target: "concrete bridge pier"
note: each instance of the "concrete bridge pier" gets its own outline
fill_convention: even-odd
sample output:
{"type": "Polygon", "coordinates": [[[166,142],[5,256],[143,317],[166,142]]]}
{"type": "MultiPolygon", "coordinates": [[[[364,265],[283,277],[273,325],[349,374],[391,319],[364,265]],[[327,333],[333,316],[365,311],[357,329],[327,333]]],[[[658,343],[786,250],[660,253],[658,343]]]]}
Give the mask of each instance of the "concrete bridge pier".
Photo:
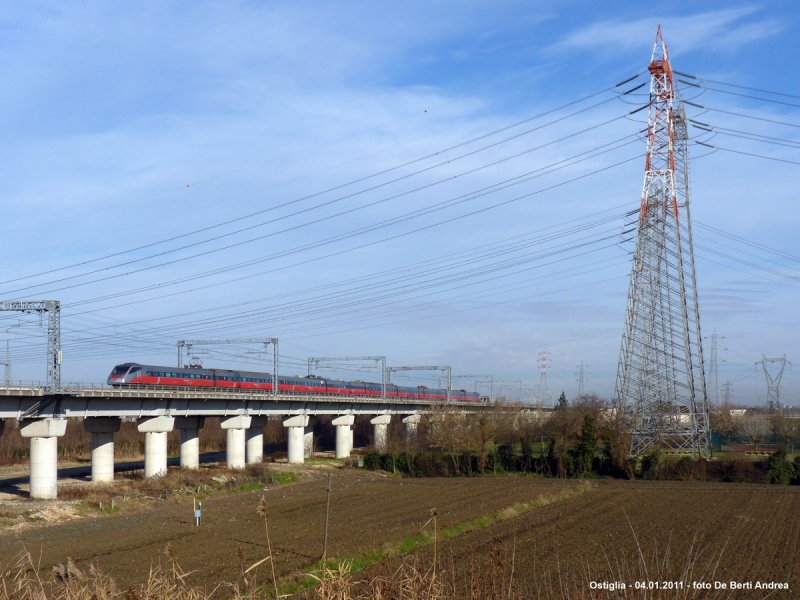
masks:
{"type": "Polygon", "coordinates": [[[265,416],[253,416],[251,422],[250,426],[246,431],[246,460],[247,464],[258,464],[263,462],[263,451],[264,447],[263,438],[263,429],[267,424],[268,418],[265,416]]]}
{"type": "Polygon", "coordinates": [[[90,417],[83,420],[85,432],[91,433],[92,453],[91,461],[93,482],[109,482],[114,480],[114,434],[120,430],[121,424],[121,419],[117,417],[90,417]]]}
{"type": "Polygon", "coordinates": [[[391,415],[379,415],[370,420],[374,428],[373,431],[373,443],[374,449],[378,452],[385,452],[387,447],[388,435],[388,426],[391,421],[391,415]]]}
{"type": "Polygon", "coordinates": [[[332,423],[336,428],[336,441],[335,458],[346,458],[350,456],[352,449],[352,436],[353,432],[352,428],[355,418],[353,415],[343,415],[333,419],[332,423]]]}
{"type": "Polygon", "coordinates": [[[412,414],[402,419],[404,430],[404,436],[406,443],[412,442],[416,439],[417,431],[417,427],[421,419],[420,414],[412,414]]]}
{"type": "Polygon", "coordinates": [[[57,499],[57,438],[63,436],[66,431],[67,419],[38,419],[20,421],[20,432],[23,438],[30,438],[30,497],[42,499],[57,499]]]}
{"type": "Polygon", "coordinates": [[[245,454],[246,438],[245,431],[251,427],[252,416],[240,415],[238,416],[221,418],[221,427],[227,431],[226,450],[227,469],[244,469],[246,462],[246,452],[245,454]]]}
{"type": "Polygon", "coordinates": [[[291,464],[303,464],[305,455],[305,446],[304,442],[305,434],[305,429],[309,424],[310,419],[308,415],[297,415],[284,419],[283,424],[287,429],[287,446],[288,462],[291,464]]]}
{"type": "Polygon", "coordinates": [[[179,429],[180,437],[180,464],[181,468],[190,469],[199,469],[199,457],[200,451],[199,434],[199,430],[203,428],[205,419],[204,417],[175,417],[175,427],[179,429]]]}
{"type": "Polygon", "coordinates": [[[314,447],[313,428],[317,421],[316,416],[310,416],[308,424],[304,428],[303,448],[304,452],[304,458],[312,458],[314,447]]]}
{"type": "Polygon", "coordinates": [[[173,430],[175,418],[170,416],[158,416],[138,419],[137,428],[140,432],[145,433],[145,478],[151,478],[165,475],[167,471],[167,434],[173,430]]]}

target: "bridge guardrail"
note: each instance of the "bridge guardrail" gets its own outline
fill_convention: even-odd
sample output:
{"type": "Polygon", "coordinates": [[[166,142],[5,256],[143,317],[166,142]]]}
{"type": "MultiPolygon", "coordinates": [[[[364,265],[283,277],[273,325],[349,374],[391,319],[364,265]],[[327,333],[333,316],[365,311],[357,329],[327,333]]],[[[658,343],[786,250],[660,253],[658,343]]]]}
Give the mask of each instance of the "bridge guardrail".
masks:
{"type": "MultiPolygon", "coordinates": [[[[446,402],[420,398],[404,398],[388,397],[384,399],[379,395],[345,395],[329,393],[287,392],[279,393],[276,399],[271,390],[260,390],[233,388],[215,388],[188,386],[143,385],[124,385],[112,386],[105,383],[92,383],[72,382],[62,385],[59,389],[59,393],[82,398],[159,398],[258,401],[267,402],[273,400],[296,402],[321,401],[373,404],[383,402],[390,404],[412,405],[429,404],[442,404],[446,402]]],[[[0,387],[0,396],[40,396],[45,394],[46,384],[42,382],[31,382],[27,385],[0,387]]],[[[449,404],[457,406],[475,406],[482,403],[454,400],[449,404]]]]}

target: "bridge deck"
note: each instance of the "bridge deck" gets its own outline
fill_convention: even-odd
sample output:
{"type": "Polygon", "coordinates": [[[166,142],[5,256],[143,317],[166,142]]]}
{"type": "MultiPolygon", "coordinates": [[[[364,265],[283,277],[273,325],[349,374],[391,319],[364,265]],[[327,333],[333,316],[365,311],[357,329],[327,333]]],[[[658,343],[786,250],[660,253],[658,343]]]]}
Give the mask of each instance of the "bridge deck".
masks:
{"type": "MultiPolygon", "coordinates": [[[[377,396],[306,393],[273,393],[261,390],[215,389],[187,387],[147,386],[114,387],[90,386],[65,386],[56,394],[48,394],[40,386],[0,388],[0,418],[73,417],[117,416],[137,418],[151,416],[225,416],[243,414],[249,415],[344,414],[407,414],[430,411],[432,405],[443,405],[443,402],[420,399],[384,398],[377,396]]],[[[459,401],[449,405],[465,410],[476,410],[486,406],[480,403],[459,401]]]]}

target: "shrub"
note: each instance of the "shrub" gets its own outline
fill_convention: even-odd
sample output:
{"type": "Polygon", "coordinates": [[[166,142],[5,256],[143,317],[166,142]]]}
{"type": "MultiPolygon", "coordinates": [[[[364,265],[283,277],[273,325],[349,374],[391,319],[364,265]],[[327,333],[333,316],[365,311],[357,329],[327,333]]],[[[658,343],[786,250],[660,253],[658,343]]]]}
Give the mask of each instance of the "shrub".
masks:
{"type": "Polygon", "coordinates": [[[792,481],[795,476],[795,467],[787,459],[785,448],[781,448],[770,456],[768,463],[768,475],[771,484],[787,485],[792,481]]]}
{"type": "Polygon", "coordinates": [[[692,458],[687,456],[679,459],[674,465],[674,474],[678,479],[685,480],[692,478],[694,471],[694,465],[695,463],[692,458]]]}
{"type": "Polygon", "coordinates": [[[414,475],[421,477],[445,477],[450,475],[452,471],[452,463],[447,456],[438,453],[430,452],[426,452],[415,457],[414,462],[414,475]]]}
{"type": "Polygon", "coordinates": [[[381,470],[382,464],[381,456],[379,453],[372,451],[374,452],[368,452],[364,457],[364,468],[368,470],[381,470]]]}
{"type": "Polygon", "coordinates": [[[656,479],[660,473],[659,474],[661,463],[661,453],[659,449],[655,449],[641,458],[641,467],[642,477],[646,479],[656,479]]]}
{"type": "Polygon", "coordinates": [[[596,439],[594,427],[594,419],[587,415],[584,417],[579,440],[576,446],[569,449],[568,454],[569,458],[568,462],[567,471],[569,477],[574,477],[581,478],[590,474],[592,470],[592,464],[596,439]]]}

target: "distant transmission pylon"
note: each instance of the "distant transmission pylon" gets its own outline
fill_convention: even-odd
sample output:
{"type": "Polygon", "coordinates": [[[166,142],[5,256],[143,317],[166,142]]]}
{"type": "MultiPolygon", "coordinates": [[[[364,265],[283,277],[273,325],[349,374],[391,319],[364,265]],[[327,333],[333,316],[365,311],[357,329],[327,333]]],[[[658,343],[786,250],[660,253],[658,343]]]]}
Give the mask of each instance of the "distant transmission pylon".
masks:
{"type": "Polygon", "coordinates": [[[651,74],[647,149],[644,181],[622,341],[616,382],[615,402],[632,415],[631,456],[640,456],[654,448],[690,453],[695,457],[710,457],[708,403],[705,378],[689,209],[688,136],[686,117],[680,95],[676,93],[668,52],[659,25],[649,70],[651,74]]]}
{"type": "Polygon", "coordinates": [[[711,351],[709,381],[713,399],[713,405],[718,407],[719,403],[718,358],[718,339],[716,329],[714,329],[712,334],[711,343],[711,351]]]}
{"type": "Polygon", "coordinates": [[[767,391],[766,406],[769,411],[781,410],[782,406],[780,400],[780,383],[785,368],[787,364],[791,365],[785,354],[780,358],[767,358],[762,354],[762,361],[758,362],[763,368],[767,383],[767,391]],[[771,374],[768,368],[769,365],[778,365],[777,374],[771,374]]]}
{"type": "Polygon", "coordinates": [[[576,366],[579,370],[577,374],[578,376],[577,383],[578,381],[578,398],[582,397],[585,393],[584,388],[584,371],[587,366],[582,362],[576,366]]]}
{"type": "Polygon", "coordinates": [[[723,384],[724,392],[724,401],[725,405],[730,404],[732,395],[731,394],[733,386],[730,380],[726,380],[725,384],[723,384]]]}
{"type": "Polygon", "coordinates": [[[545,403],[549,402],[549,394],[547,380],[547,371],[550,353],[545,349],[539,353],[539,366],[540,372],[539,395],[542,402],[545,403]]]}

